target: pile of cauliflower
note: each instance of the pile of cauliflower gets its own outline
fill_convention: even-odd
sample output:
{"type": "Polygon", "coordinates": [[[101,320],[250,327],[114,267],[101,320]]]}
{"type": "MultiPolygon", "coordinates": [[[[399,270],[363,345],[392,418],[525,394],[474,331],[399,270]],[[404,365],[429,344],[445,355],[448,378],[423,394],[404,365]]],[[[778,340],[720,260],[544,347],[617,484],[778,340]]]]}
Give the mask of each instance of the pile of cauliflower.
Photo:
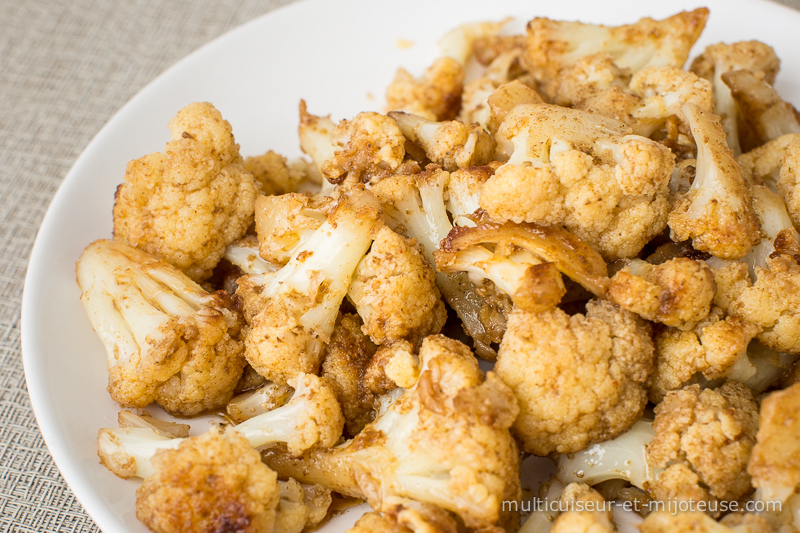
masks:
{"type": "Polygon", "coordinates": [[[419,77],[400,69],[386,91],[387,112],[366,112],[336,121],[299,105],[299,142],[305,158],[290,160],[274,152],[243,158],[229,124],[211,103],[191,103],[168,122],[171,136],[163,151],[130,162],[115,197],[113,238],[90,243],[76,265],[87,315],[107,350],[108,391],[121,408],[118,427],[99,430],[98,451],[102,463],[120,477],[144,479],[137,491],[137,517],[153,531],[295,532],[312,530],[353,500],[372,506],[349,532],[800,531],[800,203],[800,114],[773,89],[780,62],[770,46],[755,41],[710,45],[685,66],[710,12],[701,8],[660,20],[647,19],[617,27],[534,18],[521,36],[503,33],[503,23],[467,23],[442,40],[442,55],[419,77]],[[554,473],[534,494],[522,491],[521,462],[534,455],[554,473]],[[222,423],[207,431],[154,416],[153,403],[175,418],[222,412],[222,423]],[[521,514],[530,498],[563,503],[562,509],[521,514]],[[636,512],[619,514],[600,504],[637,502],[636,512]],[[653,503],[684,503],[680,512],[657,511],[653,503]]]}

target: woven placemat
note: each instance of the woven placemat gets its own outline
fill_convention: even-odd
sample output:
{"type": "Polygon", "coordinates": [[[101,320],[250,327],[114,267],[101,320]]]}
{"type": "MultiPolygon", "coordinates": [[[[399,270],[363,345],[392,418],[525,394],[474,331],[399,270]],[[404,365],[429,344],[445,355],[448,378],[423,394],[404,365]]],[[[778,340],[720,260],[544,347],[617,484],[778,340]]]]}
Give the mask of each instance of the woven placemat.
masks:
{"type": "MultiPolygon", "coordinates": [[[[59,184],[83,148],[118,108],[161,72],[194,49],[230,29],[292,0],[173,0],[166,2],[155,0],[76,0],[70,1],[0,0],[0,121],[0,531],[35,533],[49,531],[85,533],[99,531],[69,490],[52,461],[39,432],[26,390],[20,352],[20,306],[26,265],[39,223],[59,184]]],[[[800,9],[800,0],[785,0],[787,4],[800,9]]]]}

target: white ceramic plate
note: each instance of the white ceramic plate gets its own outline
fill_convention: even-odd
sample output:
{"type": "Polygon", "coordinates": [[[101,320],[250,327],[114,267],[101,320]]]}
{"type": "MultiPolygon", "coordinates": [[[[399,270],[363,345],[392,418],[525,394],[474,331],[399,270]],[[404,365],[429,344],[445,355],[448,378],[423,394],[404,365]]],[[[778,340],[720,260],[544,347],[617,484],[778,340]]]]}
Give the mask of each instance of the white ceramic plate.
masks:
{"type": "MultiPolygon", "coordinates": [[[[113,195],[129,160],[163,148],[168,136],[165,124],[176,111],[192,101],[211,101],[231,123],[243,155],[256,155],[271,148],[288,156],[299,155],[296,132],[298,100],[305,98],[312,113],[346,119],[365,109],[381,110],[383,92],[399,65],[418,75],[437,56],[436,39],[461,22],[516,17],[519,30],[528,19],[537,16],[610,24],[630,23],[643,16],[662,18],[681,10],[706,5],[711,9],[711,17],[695,52],[712,42],[758,39],[774,46],[783,63],[776,85],[785,98],[800,105],[800,57],[796,53],[800,13],[766,1],[729,0],[660,2],[640,0],[597,2],[593,0],[560,0],[556,2],[510,0],[443,2],[408,0],[399,4],[356,0],[332,2],[312,0],[285,7],[243,26],[195,52],[162,75],[124,106],[91,142],[70,171],[47,212],[32,253],[23,297],[22,346],[28,389],[45,440],[61,472],[88,513],[106,533],[145,532],[135,517],[134,494],[137,483],[116,478],[98,463],[95,440],[99,427],[115,427],[118,409],[106,392],[105,353],[81,306],[73,267],[83,248],[96,239],[111,236],[113,195]],[[411,47],[399,46],[400,39],[414,43],[411,47]]],[[[323,531],[344,531],[359,515],[352,511],[325,526],[323,531]]]]}

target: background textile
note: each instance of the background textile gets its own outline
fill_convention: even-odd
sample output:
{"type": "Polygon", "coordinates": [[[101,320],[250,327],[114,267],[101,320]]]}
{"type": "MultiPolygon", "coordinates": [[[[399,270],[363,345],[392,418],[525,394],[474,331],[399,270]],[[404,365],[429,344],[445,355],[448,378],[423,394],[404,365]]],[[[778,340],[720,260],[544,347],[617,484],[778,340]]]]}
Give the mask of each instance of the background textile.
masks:
{"type": "MultiPolygon", "coordinates": [[[[98,531],[62,479],[41,438],[27,395],[20,350],[20,305],[27,262],[40,221],[63,178],[85,146],[117,109],[160,73],[193,50],[221,34],[249,20],[291,2],[287,0],[125,0],[0,0],[0,193],[0,530],[27,533],[51,531],[81,533],[98,531]]],[[[783,0],[787,4],[800,10],[800,0],[783,0]]]]}

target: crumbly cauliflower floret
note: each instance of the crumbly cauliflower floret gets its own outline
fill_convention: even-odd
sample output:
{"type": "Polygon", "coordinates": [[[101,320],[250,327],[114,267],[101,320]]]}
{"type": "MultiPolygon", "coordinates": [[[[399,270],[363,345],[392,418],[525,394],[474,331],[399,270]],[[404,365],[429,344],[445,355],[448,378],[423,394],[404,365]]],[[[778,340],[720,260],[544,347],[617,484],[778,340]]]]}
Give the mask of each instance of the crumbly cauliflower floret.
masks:
{"type": "Polygon", "coordinates": [[[784,502],[800,488],[800,409],[800,384],[795,384],[790,387],[770,394],[761,402],[760,423],[748,468],[753,484],[762,494],[764,500],[784,502]]]}
{"type": "Polygon", "coordinates": [[[493,160],[495,149],[495,140],[478,125],[474,124],[468,125],[456,120],[443,122],[433,122],[418,116],[402,112],[390,112],[389,116],[393,118],[407,139],[418,144],[425,152],[430,161],[441,166],[447,171],[453,171],[459,168],[484,165],[493,160]]]}
{"type": "Polygon", "coordinates": [[[568,21],[559,21],[538,17],[528,22],[525,64],[548,96],[554,96],[554,85],[561,70],[584,56],[599,52],[611,54],[614,62],[619,68],[629,69],[633,74],[649,66],[670,66],[681,68],[688,57],[691,48],[704,28],[709,12],[705,7],[689,12],[682,12],[662,20],[643,18],[635,23],[613,27],[568,21]]]}
{"type": "Polygon", "coordinates": [[[692,104],[687,104],[681,109],[690,126],[697,148],[696,175],[689,190],[678,198],[673,207],[668,219],[672,240],[677,242],[691,238],[694,248],[724,259],[737,259],[746,255],[761,239],[760,224],[752,205],[749,191],[740,166],[736,161],[725,139],[725,134],[717,116],[705,111],[692,104]]]}
{"type": "Polygon", "coordinates": [[[655,265],[635,259],[614,275],[609,286],[607,296],[614,303],[646,319],[687,331],[692,328],[709,313],[716,288],[713,273],[710,268],[701,262],[686,258],[675,258],[659,265],[655,265]]]}
{"type": "Polygon", "coordinates": [[[465,345],[442,336],[430,336],[424,340],[420,350],[422,365],[419,380],[354,439],[333,449],[308,452],[298,460],[278,451],[264,455],[267,463],[282,475],[287,475],[302,481],[322,484],[342,494],[366,498],[375,510],[385,512],[392,507],[392,495],[439,506],[459,516],[467,527],[476,528],[492,526],[513,527],[516,517],[501,506],[503,500],[517,500],[520,496],[518,450],[508,430],[518,411],[513,394],[491,371],[485,378],[474,356],[465,345]]]}
{"type": "Polygon", "coordinates": [[[675,159],[666,147],[647,138],[627,134],[630,128],[619,122],[596,114],[549,105],[517,105],[506,117],[498,132],[498,147],[509,155],[508,162],[499,168],[483,187],[480,204],[492,219],[532,222],[555,226],[562,225],[595,247],[609,260],[634,256],[666,226],[668,210],[668,185],[675,159]]]}
{"type": "Polygon", "coordinates": [[[375,397],[365,383],[366,370],[375,353],[377,348],[362,331],[362,322],[356,314],[341,314],[329,342],[325,349],[321,376],[329,381],[342,408],[347,432],[351,436],[358,434],[374,417],[375,397]]]}
{"type": "Polygon", "coordinates": [[[780,65],[780,61],[771,47],[758,41],[744,41],[730,44],[720,43],[708,46],[692,63],[690,69],[713,84],[716,103],[716,113],[720,115],[730,148],[737,157],[740,152],[739,111],[729,88],[722,77],[727,72],[739,70],[748,70],[761,79],[773,84],[780,65]]]}
{"type": "Polygon", "coordinates": [[[254,202],[259,190],[259,184],[245,168],[229,124],[210,103],[194,103],[182,109],[169,122],[171,137],[163,153],[154,153],[130,162],[126,171],[125,182],[118,187],[114,207],[114,237],[162,258],[179,268],[196,281],[206,280],[224,254],[227,245],[241,238],[253,221],[254,202]]]}
{"type": "Polygon", "coordinates": [[[238,531],[246,533],[268,533],[273,531],[279,495],[276,473],[262,463],[259,453],[253,449],[245,439],[230,431],[222,435],[215,431],[184,440],[177,449],[158,451],[152,459],[157,471],[145,480],[136,492],[136,516],[156,533],[169,533],[207,531],[238,531]]]}
{"type": "Polygon", "coordinates": [[[259,255],[268,262],[282,267],[288,262],[295,250],[307,240],[311,234],[325,222],[327,212],[332,206],[331,198],[325,197],[316,201],[305,194],[289,193],[280,195],[260,196],[255,201],[255,228],[259,244],[259,255]]]}
{"type": "Polygon", "coordinates": [[[747,153],[741,155],[738,159],[739,163],[765,182],[770,189],[776,190],[784,201],[786,209],[795,226],[800,226],[800,134],[788,134],[779,137],[747,153]]]}
{"type": "Polygon", "coordinates": [[[348,291],[348,295],[364,322],[363,331],[378,345],[404,339],[416,343],[428,335],[438,333],[446,321],[446,310],[436,283],[434,270],[414,245],[414,241],[405,238],[385,226],[378,231],[370,250],[358,265],[348,291]]]}
{"type": "Polygon", "coordinates": [[[333,156],[324,163],[321,168],[323,176],[332,183],[340,183],[346,180],[353,183],[364,183],[380,179],[382,175],[398,168],[403,161],[405,154],[405,138],[401,130],[392,118],[373,112],[362,112],[350,120],[343,120],[333,129],[331,139],[335,148],[333,156]]]}
{"type": "Polygon", "coordinates": [[[702,389],[696,384],[680,390],[668,392],[663,401],[656,406],[653,424],[655,435],[647,448],[648,460],[654,467],[668,469],[658,477],[652,490],[658,499],[666,499],[664,495],[680,497],[682,485],[697,487],[696,483],[686,478],[693,474],[698,476],[702,487],[707,487],[710,499],[737,500],[748,494],[752,489],[746,467],[753,446],[758,426],[758,406],[750,390],[740,383],[729,382],[716,389],[702,389]],[[664,474],[680,465],[690,468],[684,475],[664,478],[664,474]]]}
{"type": "Polygon", "coordinates": [[[109,391],[113,399],[125,406],[143,407],[155,401],[171,413],[189,416],[209,409],[222,407],[232,396],[245,364],[239,333],[242,318],[231,306],[224,292],[208,293],[179,270],[164,261],[121,242],[101,240],[88,246],[79,259],[76,270],[83,302],[93,326],[105,346],[108,355],[109,391]]]}
{"type": "Polygon", "coordinates": [[[668,391],[678,389],[687,383],[698,373],[702,373],[706,379],[711,380],[731,376],[742,365],[745,375],[750,368],[747,356],[747,347],[759,330],[757,326],[739,318],[729,316],[725,317],[721,309],[715,307],[709,315],[698,323],[692,330],[683,331],[673,328],[668,328],[658,331],[654,337],[656,352],[656,367],[648,382],[650,400],[656,403],[660,402],[668,391]]]}
{"type": "Polygon", "coordinates": [[[514,310],[509,316],[507,329],[500,347],[495,371],[513,390],[520,404],[520,413],[513,427],[527,452],[543,456],[555,451],[566,453],[582,450],[593,443],[611,439],[623,433],[640,417],[647,402],[644,384],[653,366],[653,346],[648,325],[635,315],[606,301],[588,302],[586,315],[575,315],[571,317],[559,309],[536,314],[514,310]]]}
{"type": "Polygon", "coordinates": [[[403,111],[424,117],[433,121],[451,120],[455,118],[460,107],[462,90],[464,81],[464,70],[462,65],[455,59],[446,56],[436,59],[418,80],[403,68],[399,68],[394,79],[387,88],[386,93],[387,108],[391,111],[403,111]]]}
{"type": "Polygon", "coordinates": [[[595,490],[585,484],[571,483],[565,487],[560,498],[560,507],[566,509],[559,514],[552,526],[549,533],[612,533],[616,531],[612,518],[612,513],[604,498],[595,490]]]}
{"type": "Polygon", "coordinates": [[[318,186],[319,176],[305,160],[299,159],[290,162],[280,154],[271,150],[261,155],[248,157],[244,161],[244,167],[261,185],[261,194],[272,195],[280,195],[299,191],[309,186],[318,186]]]}

